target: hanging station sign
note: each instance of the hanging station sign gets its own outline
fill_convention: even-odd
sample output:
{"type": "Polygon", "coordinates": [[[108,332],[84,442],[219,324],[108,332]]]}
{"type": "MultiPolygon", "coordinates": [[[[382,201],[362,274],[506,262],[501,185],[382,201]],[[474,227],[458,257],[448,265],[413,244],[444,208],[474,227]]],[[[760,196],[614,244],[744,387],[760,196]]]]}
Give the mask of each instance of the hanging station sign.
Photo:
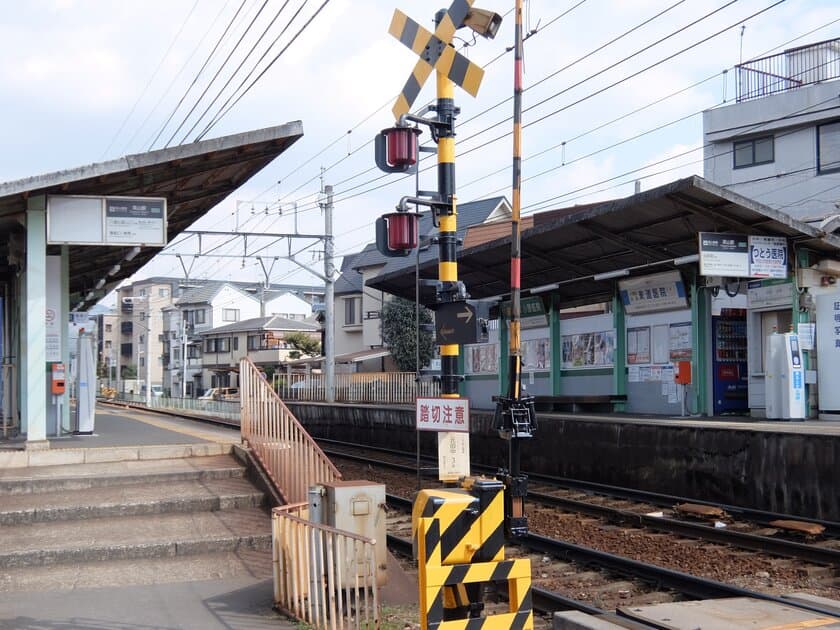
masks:
{"type": "Polygon", "coordinates": [[[165,246],[167,242],[167,202],[165,198],[147,197],[73,196],[51,195],[47,201],[47,240],[49,244],[95,245],[114,246],[165,246]]]}
{"type": "Polygon", "coordinates": [[[788,247],[786,238],[775,236],[750,236],[739,234],[699,232],[700,274],[706,276],[714,276],[742,278],[786,278],[788,274],[788,247]]]}
{"type": "Polygon", "coordinates": [[[662,273],[626,279],[619,282],[619,291],[626,313],[635,314],[682,309],[687,307],[686,289],[679,271],[671,271],[662,273]]]}

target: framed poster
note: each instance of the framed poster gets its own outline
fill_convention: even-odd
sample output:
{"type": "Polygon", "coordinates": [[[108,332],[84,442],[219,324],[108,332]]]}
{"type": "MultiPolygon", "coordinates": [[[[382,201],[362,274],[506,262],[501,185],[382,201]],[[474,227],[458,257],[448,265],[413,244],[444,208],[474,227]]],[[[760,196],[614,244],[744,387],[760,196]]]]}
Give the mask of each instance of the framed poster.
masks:
{"type": "Polygon", "coordinates": [[[561,369],[597,368],[612,367],[614,363],[615,341],[615,331],[609,331],[591,332],[562,336],[561,369]]]}
{"type": "Polygon", "coordinates": [[[650,327],[646,326],[642,327],[627,328],[627,360],[628,364],[647,364],[651,362],[650,341],[650,327]]]}
{"type": "Polygon", "coordinates": [[[670,361],[689,360],[692,358],[692,326],[690,322],[684,322],[680,323],[674,323],[669,326],[670,361]]]}

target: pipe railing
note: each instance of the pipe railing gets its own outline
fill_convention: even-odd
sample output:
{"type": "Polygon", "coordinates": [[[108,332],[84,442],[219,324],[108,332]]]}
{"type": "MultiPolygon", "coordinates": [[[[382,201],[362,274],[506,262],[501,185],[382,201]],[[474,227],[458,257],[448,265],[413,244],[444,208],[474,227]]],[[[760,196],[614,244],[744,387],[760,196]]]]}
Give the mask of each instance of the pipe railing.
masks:
{"type": "Polygon", "coordinates": [[[368,538],[308,521],[308,503],[297,503],[273,509],[272,514],[274,597],[275,605],[288,614],[316,628],[325,630],[372,629],[381,627],[377,587],[376,542],[368,538]]]}
{"type": "MultiPolygon", "coordinates": [[[[366,373],[335,374],[335,401],[341,403],[379,404],[381,403],[414,405],[416,397],[435,397],[439,395],[440,387],[437,381],[425,380],[417,381],[415,372],[364,372],[366,373]]],[[[325,378],[323,374],[307,374],[303,373],[287,374],[276,373],[273,378],[273,386],[283,400],[326,401],[325,378]]]]}
{"type": "Polygon", "coordinates": [[[240,423],[242,440],[246,442],[262,465],[286,503],[298,503],[306,500],[309,486],[338,480],[342,477],[336,468],[287,407],[251,360],[244,357],[240,363],[240,423]]]}

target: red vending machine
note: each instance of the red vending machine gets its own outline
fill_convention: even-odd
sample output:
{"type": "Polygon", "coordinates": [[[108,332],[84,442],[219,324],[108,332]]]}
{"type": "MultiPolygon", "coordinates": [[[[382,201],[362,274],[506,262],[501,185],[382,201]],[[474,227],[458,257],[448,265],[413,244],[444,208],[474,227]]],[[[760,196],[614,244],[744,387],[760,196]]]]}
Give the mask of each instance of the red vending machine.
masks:
{"type": "Polygon", "coordinates": [[[713,366],[713,380],[714,402],[713,410],[715,415],[739,415],[748,413],[747,335],[746,328],[746,309],[724,308],[719,316],[712,316],[713,366]]]}

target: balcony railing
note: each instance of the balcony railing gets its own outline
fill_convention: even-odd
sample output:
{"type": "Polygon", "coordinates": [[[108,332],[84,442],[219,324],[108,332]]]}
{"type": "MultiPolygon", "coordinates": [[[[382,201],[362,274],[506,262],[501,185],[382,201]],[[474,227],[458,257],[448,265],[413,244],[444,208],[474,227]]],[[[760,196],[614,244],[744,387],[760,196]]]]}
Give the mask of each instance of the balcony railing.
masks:
{"type": "Polygon", "coordinates": [[[752,60],[737,66],[737,101],[741,102],[763,97],[808,85],[840,78],[840,39],[832,39],[806,46],[790,49],[778,54],[752,60]]]}

